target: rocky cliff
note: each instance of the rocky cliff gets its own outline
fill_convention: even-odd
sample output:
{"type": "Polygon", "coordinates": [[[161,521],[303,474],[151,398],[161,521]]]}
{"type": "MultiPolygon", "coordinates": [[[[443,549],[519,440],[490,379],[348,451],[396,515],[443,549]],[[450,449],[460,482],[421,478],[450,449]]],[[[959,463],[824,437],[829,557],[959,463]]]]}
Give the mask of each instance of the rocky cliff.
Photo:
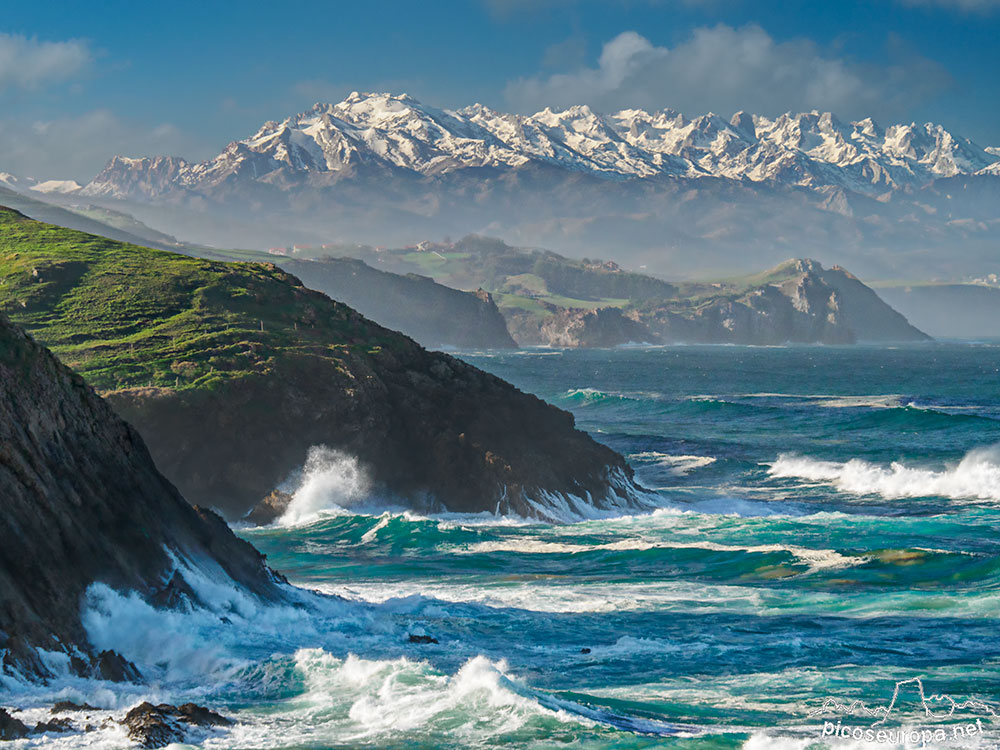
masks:
{"type": "Polygon", "coordinates": [[[38,648],[71,655],[71,668],[80,674],[116,678],[136,676],[129,665],[112,652],[94,653],[81,623],[81,599],[89,585],[100,581],[116,589],[136,591],[153,601],[163,602],[183,587],[174,578],[178,560],[213,569],[216,574],[267,600],[281,597],[280,587],[258,552],[232,534],[222,519],[210,511],[191,507],[168,480],[158,472],[139,434],[127,424],[77,375],[0,314],[0,604],[0,656],[4,667],[35,677],[44,677],[49,670],[34,652],[38,648]]]}
{"type": "Polygon", "coordinates": [[[533,323],[522,320],[511,326],[520,342],[561,346],[613,346],[632,342],[663,343],[724,343],[766,345],[788,343],[850,344],[860,341],[895,342],[928,340],[928,336],[908,323],[904,317],[880,299],[875,292],[838,265],[828,270],[813,260],[794,259],[742,283],[696,286],[690,296],[647,301],[618,308],[605,308],[594,310],[553,309],[548,317],[533,323]]]}
{"type": "Polygon", "coordinates": [[[508,308],[505,312],[510,330],[519,342],[525,345],[540,345],[575,348],[608,348],[630,343],[653,343],[661,340],[644,322],[616,307],[608,307],[592,309],[569,309],[542,303],[549,314],[542,316],[516,308],[508,308]]]}
{"type": "Polygon", "coordinates": [[[620,456],[574,428],[573,416],[448,355],[426,351],[408,338],[377,325],[271,265],[215,262],[119,243],[34,222],[14,212],[0,210],[0,305],[100,390],[114,407],[140,431],[158,466],[189,500],[221,509],[231,518],[238,518],[303,465],[312,446],[324,445],[356,457],[372,481],[374,495],[395,503],[460,511],[511,511],[532,517],[572,512],[579,497],[598,507],[630,505],[635,493],[631,470],[620,456]]]}
{"type": "Polygon", "coordinates": [[[505,321],[491,295],[484,291],[464,292],[437,283],[431,278],[415,274],[400,275],[374,269],[360,260],[343,258],[328,258],[315,260],[276,260],[279,266],[298,277],[307,286],[322,292],[356,310],[366,317],[388,328],[402,332],[424,346],[431,348],[450,346],[461,348],[515,348],[516,344],[509,334],[505,321]]]}

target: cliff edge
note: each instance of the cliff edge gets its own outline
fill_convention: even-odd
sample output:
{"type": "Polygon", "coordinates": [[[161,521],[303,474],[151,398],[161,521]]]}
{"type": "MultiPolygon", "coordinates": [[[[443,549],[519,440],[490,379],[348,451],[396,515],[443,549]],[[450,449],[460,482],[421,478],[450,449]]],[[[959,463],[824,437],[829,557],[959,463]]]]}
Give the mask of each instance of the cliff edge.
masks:
{"type": "Polygon", "coordinates": [[[98,581],[118,590],[134,591],[151,601],[163,601],[179,589],[197,597],[174,578],[179,563],[210,569],[214,575],[265,600],[276,600],[282,596],[277,579],[253,546],[236,538],[218,515],[189,505],[170,482],[158,472],[139,434],[121,419],[87,384],[0,314],[0,612],[0,651],[3,667],[36,678],[49,674],[36,648],[69,655],[71,668],[82,676],[99,676],[109,679],[137,676],[122,658],[110,652],[94,653],[81,622],[82,597],[89,586],[98,581]]]}

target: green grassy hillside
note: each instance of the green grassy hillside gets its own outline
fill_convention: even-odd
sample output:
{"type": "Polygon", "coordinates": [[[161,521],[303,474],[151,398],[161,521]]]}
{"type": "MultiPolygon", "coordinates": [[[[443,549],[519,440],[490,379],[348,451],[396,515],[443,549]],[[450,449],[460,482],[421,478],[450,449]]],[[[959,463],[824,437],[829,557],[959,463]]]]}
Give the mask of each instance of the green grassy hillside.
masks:
{"type": "Polygon", "coordinates": [[[271,265],[209,261],[123,243],[30,220],[9,209],[0,209],[0,302],[7,313],[100,389],[107,390],[139,386],[212,387],[221,381],[269,371],[278,357],[303,351],[337,360],[351,347],[368,349],[390,343],[390,338],[348,308],[302,288],[292,276],[271,265]]]}
{"type": "Polygon", "coordinates": [[[243,515],[303,465],[311,449],[322,445],[358,460],[378,496],[411,503],[422,510],[505,511],[536,516],[552,496],[592,498],[594,505],[629,503],[634,496],[630,470],[621,457],[574,428],[573,417],[453,357],[423,349],[412,340],[368,320],[349,307],[302,286],[297,278],[269,264],[213,261],[132,245],[33,221],[12,210],[0,209],[0,308],[83,376],[142,434],[160,470],[193,502],[220,509],[233,519],[243,515]]]}

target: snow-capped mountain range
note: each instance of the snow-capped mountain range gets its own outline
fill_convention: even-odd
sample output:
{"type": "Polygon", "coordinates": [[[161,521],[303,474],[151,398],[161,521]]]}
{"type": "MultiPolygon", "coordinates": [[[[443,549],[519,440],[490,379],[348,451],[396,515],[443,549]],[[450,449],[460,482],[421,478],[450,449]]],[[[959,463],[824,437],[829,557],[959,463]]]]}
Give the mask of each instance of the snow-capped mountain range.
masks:
{"type": "Polygon", "coordinates": [[[0,187],[20,192],[25,190],[29,190],[45,194],[71,194],[81,190],[81,186],[73,180],[52,180],[38,181],[32,178],[20,177],[7,172],[0,172],[0,187]]]}
{"type": "Polygon", "coordinates": [[[432,108],[406,95],[354,93],[338,104],[316,104],[312,109],[279,122],[267,122],[252,137],[232,143],[215,158],[195,164],[176,157],[113,158],[102,172],[81,190],[83,195],[146,200],[177,191],[210,194],[216,187],[250,180],[288,189],[304,182],[320,185],[375,170],[378,174],[401,173],[433,178],[466,170],[510,171],[537,165],[614,180],[715,177],[744,182],[785,184],[813,188],[835,187],[870,196],[924,186],[941,177],[1000,174],[1000,148],[984,148],[935,124],[878,126],[872,119],[844,123],[831,113],[785,114],[774,119],[738,112],[728,121],[712,113],[690,119],[675,111],[624,110],[607,116],[580,105],[558,112],[547,109],[529,116],[502,113],[478,104],[456,111],[432,108]]]}

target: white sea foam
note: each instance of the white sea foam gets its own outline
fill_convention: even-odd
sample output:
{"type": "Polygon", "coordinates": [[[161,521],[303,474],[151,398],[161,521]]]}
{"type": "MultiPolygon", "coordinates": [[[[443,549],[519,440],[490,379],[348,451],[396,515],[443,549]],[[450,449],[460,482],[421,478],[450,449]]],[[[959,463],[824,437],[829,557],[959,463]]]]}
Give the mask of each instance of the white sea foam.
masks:
{"type": "Polygon", "coordinates": [[[734,394],[736,398],[778,400],[789,402],[798,402],[797,405],[836,409],[837,408],[858,408],[887,409],[896,408],[907,405],[904,396],[897,394],[844,395],[836,394],[804,394],[764,392],[734,394]]]}
{"type": "Polygon", "coordinates": [[[341,514],[367,497],[370,490],[370,481],[356,458],[321,445],[310,448],[301,476],[292,494],[292,500],[278,523],[287,526],[309,524],[325,516],[341,514]]]}
{"type": "Polygon", "coordinates": [[[320,649],[302,649],[294,654],[294,667],[304,682],[305,690],[282,707],[281,718],[284,728],[279,737],[267,724],[249,724],[219,746],[300,746],[317,737],[336,738],[336,744],[407,740],[419,744],[420,739],[432,738],[457,744],[481,742],[486,737],[514,732],[536,722],[570,722],[590,726],[588,719],[545,707],[510,672],[505,662],[493,662],[481,656],[470,659],[453,675],[442,673],[424,662],[404,658],[389,660],[370,660],[351,655],[342,660],[320,649]]]}
{"type": "Polygon", "coordinates": [[[769,553],[787,553],[797,559],[799,563],[807,565],[810,571],[843,568],[865,563],[867,557],[844,555],[831,549],[813,549],[790,545],[773,544],[759,545],[730,545],[707,541],[685,542],[637,538],[594,544],[576,544],[527,538],[521,539],[516,538],[500,541],[485,541],[455,549],[457,553],[482,554],[505,552],[523,554],[574,554],[598,551],[643,551],[655,549],[697,549],[738,554],[769,553]]]}
{"type": "Polygon", "coordinates": [[[716,458],[709,456],[687,455],[675,455],[651,451],[630,454],[629,458],[641,465],[654,465],[664,469],[674,476],[684,476],[696,470],[710,465],[716,462],[716,458]]]}
{"type": "Polygon", "coordinates": [[[318,597],[308,591],[286,587],[287,602],[268,605],[237,586],[210,562],[184,560],[172,555],[179,572],[198,598],[198,606],[183,610],[166,610],[154,608],[134,592],[122,593],[98,582],[90,586],[85,597],[82,620],[90,641],[99,650],[115,650],[137,665],[145,677],[164,687],[197,684],[209,678],[214,685],[231,679],[248,661],[236,655],[256,643],[266,648],[293,640],[301,643],[322,639],[335,641],[347,638],[341,629],[373,628],[377,625],[370,612],[353,604],[332,598],[318,597]]]}
{"type": "Polygon", "coordinates": [[[824,614],[863,619],[898,615],[903,610],[909,617],[926,619],[956,617],[975,619],[993,619],[1000,604],[1000,593],[990,591],[958,595],[948,592],[916,590],[854,593],[848,598],[825,591],[808,591],[747,585],[711,584],[694,581],[623,582],[562,584],[549,582],[541,583],[534,576],[524,580],[508,580],[496,585],[450,583],[434,579],[417,579],[389,584],[373,582],[321,585],[316,587],[324,592],[378,605],[382,609],[415,616],[430,616],[450,603],[550,613],[610,613],[628,611],[682,612],[699,614],[724,612],[760,616],[796,614],[824,614]]]}
{"type": "Polygon", "coordinates": [[[859,459],[842,462],[825,461],[783,453],[769,468],[769,475],[780,478],[798,478],[816,482],[829,483],[843,491],[858,495],[877,494],[889,499],[936,496],[954,499],[989,500],[1000,501],[1000,448],[995,446],[972,450],[958,463],[940,470],[910,466],[896,461],[885,467],[859,459]]]}
{"type": "Polygon", "coordinates": [[[534,580],[506,582],[502,585],[450,584],[435,580],[416,580],[392,585],[377,583],[325,584],[317,587],[324,592],[384,605],[403,600],[414,614],[422,612],[425,606],[437,606],[435,602],[472,603],[490,607],[511,608],[537,612],[564,613],[594,613],[624,611],[670,611],[703,612],[730,611],[761,613],[772,606],[780,608],[784,593],[745,586],[706,584],[688,581],[641,583],[584,583],[568,585],[540,585],[534,580]]]}

